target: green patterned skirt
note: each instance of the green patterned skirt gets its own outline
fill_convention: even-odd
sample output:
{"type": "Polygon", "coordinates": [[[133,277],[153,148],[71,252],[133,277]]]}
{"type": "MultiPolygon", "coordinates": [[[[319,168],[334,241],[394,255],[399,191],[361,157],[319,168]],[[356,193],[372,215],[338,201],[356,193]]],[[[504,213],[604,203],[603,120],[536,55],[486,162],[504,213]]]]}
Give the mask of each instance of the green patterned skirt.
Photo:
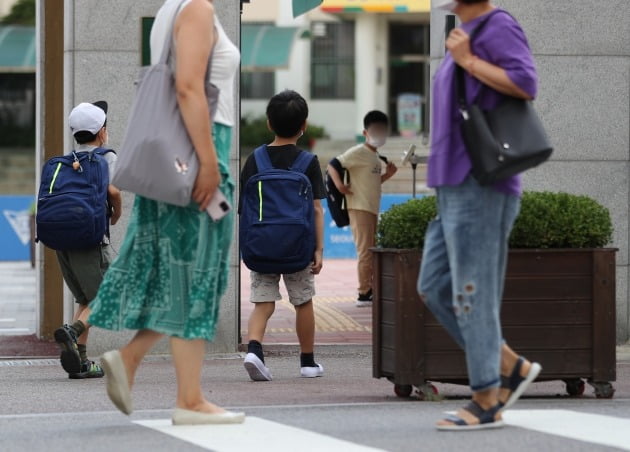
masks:
{"type": "MultiPolygon", "coordinates": [[[[233,231],[234,213],[230,214],[218,222],[213,222],[205,211],[200,213],[195,202],[186,207],[179,207],[136,196],[128,228],[119,255],[112,263],[105,275],[96,297],[89,306],[92,310],[89,323],[98,327],[112,330],[129,329],[136,330],[147,329],[168,335],[188,339],[213,340],[218,317],[220,299],[226,290],[229,267],[230,248],[233,231]]],[[[215,124],[213,128],[213,136],[222,177],[220,188],[228,199],[232,201],[234,185],[229,173],[229,156],[231,140],[231,127],[215,124]]]]}

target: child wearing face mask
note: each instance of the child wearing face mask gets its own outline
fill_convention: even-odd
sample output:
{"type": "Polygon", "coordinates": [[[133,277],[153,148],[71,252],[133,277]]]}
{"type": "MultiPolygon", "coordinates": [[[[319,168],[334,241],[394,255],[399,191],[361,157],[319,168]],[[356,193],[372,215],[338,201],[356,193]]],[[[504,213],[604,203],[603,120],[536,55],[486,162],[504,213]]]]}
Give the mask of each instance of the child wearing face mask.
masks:
{"type": "Polygon", "coordinates": [[[369,249],[375,245],[376,230],[381,198],[381,184],[388,180],[397,172],[397,167],[391,162],[387,162],[384,174],[382,170],[382,163],[377,150],[385,144],[389,131],[389,120],[385,113],[376,110],[368,112],[364,119],[364,129],[365,143],[354,146],[336,158],[343,168],[348,171],[350,183],[344,184],[337,170],[329,164],[327,169],[338,190],[346,196],[350,224],[357,252],[358,261],[357,268],[359,281],[357,307],[368,307],[372,305],[372,281],[373,275],[372,260],[369,249]]]}

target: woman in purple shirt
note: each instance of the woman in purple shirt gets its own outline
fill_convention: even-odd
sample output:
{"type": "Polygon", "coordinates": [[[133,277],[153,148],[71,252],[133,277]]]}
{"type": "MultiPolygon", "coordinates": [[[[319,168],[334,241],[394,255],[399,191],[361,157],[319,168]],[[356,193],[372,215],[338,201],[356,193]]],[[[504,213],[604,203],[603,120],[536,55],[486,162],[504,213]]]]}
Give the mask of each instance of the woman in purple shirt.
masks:
{"type": "Polygon", "coordinates": [[[434,79],[432,136],[428,172],[428,184],[436,189],[439,215],[430,225],[426,236],[418,288],[421,298],[458,344],[465,351],[469,381],[473,394],[471,403],[436,424],[439,430],[464,430],[501,427],[501,412],[512,405],[539,374],[541,367],[515,354],[503,340],[499,315],[505,274],[509,236],[520,207],[521,184],[520,175],[504,180],[493,186],[482,186],[471,176],[471,163],[460,130],[462,120],[458,107],[455,78],[456,64],[466,71],[466,90],[468,103],[477,98],[482,109],[494,109],[507,96],[533,100],[537,90],[537,77],[534,61],[523,30],[509,14],[484,0],[461,0],[453,1],[433,0],[433,6],[451,11],[460,18],[462,25],[451,32],[446,41],[447,54],[434,79]],[[468,35],[483,22],[487,21],[472,43],[468,35]]]}

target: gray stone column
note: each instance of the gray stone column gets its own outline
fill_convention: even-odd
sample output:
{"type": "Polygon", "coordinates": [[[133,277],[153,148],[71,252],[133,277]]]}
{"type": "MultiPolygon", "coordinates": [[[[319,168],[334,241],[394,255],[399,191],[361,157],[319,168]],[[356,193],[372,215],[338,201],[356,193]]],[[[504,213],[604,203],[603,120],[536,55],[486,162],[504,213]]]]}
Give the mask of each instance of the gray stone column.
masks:
{"type": "MultiPolygon", "coordinates": [[[[555,152],[551,161],[525,175],[525,189],[540,191],[561,191],[591,196],[607,207],[612,215],[615,231],[612,246],[619,248],[617,259],[617,339],[619,343],[629,340],[628,278],[629,274],[629,214],[630,186],[628,175],[630,168],[630,44],[630,3],[626,0],[611,0],[603,2],[591,0],[568,0],[551,2],[547,0],[496,0],[496,4],[510,11],[519,21],[527,34],[537,62],[540,81],[536,106],[546,125],[555,147],[555,152]]],[[[432,17],[432,72],[436,69],[444,54],[444,15],[435,13],[432,17]]]]}
{"type": "MultiPolygon", "coordinates": [[[[125,0],[66,0],[65,59],[66,116],[75,104],[105,98],[109,103],[108,128],[111,148],[119,149],[127,123],[128,115],[134,94],[134,83],[141,66],[141,17],[154,17],[164,0],[145,0],[141,1],[125,0]]],[[[230,285],[222,301],[220,322],[215,340],[209,347],[209,352],[234,352],[238,345],[239,269],[236,242],[234,242],[230,271],[230,285]]],[[[214,0],[215,8],[228,35],[238,46],[240,33],[239,2],[232,0],[214,0]]],[[[123,345],[131,336],[131,332],[116,332],[94,329],[90,337],[89,354],[95,356],[109,349],[123,345]]],[[[133,200],[133,195],[125,194],[123,204],[124,213],[121,222],[112,228],[114,249],[118,250],[125,233],[133,200]]],[[[235,129],[231,155],[231,166],[235,179],[239,168],[238,135],[235,129]]],[[[167,342],[163,341],[155,348],[154,353],[168,352],[167,342]]],[[[66,138],[66,148],[70,149],[74,144],[68,131],[66,138]]],[[[237,89],[235,96],[239,106],[237,89]]]]}

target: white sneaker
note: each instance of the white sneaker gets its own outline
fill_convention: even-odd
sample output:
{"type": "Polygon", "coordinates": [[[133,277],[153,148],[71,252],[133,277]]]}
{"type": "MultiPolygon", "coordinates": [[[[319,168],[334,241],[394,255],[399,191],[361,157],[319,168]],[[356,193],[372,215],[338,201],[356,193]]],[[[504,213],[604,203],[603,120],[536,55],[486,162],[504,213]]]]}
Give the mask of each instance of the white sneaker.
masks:
{"type": "Polygon", "coordinates": [[[358,300],[355,305],[357,307],[372,307],[373,303],[372,301],[366,301],[358,300]]]}
{"type": "Polygon", "coordinates": [[[250,377],[253,381],[272,381],[272,376],[269,370],[258,356],[253,353],[248,353],[245,358],[244,362],[244,366],[248,373],[250,377]]]}
{"type": "Polygon", "coordinates": [[[301,377],[306,378],[311,378],[322,377],[324,371],[323,367],[319,364],[317,364],[317,367],[301,367],[301,377]]]}

